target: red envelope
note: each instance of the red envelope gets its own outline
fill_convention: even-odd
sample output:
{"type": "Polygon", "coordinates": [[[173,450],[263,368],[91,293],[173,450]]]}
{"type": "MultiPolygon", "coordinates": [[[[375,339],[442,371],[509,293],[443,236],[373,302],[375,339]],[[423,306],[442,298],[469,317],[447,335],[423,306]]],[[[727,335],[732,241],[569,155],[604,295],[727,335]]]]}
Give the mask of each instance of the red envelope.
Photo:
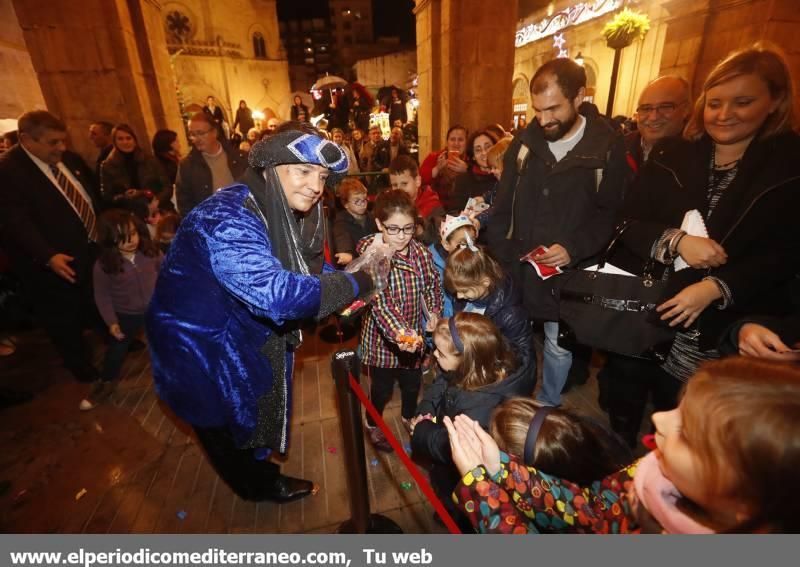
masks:
{"type": "Polygon", "coordinates": [[[519,261],[527,262],[531,264],[541,279],[545,280],[556,275],[563,273],[560,267],[553,267],[544,265],[538,262],[533,258],[548,251],[548,248],[544,246],[539,246],[522,257],[519,261]]]}

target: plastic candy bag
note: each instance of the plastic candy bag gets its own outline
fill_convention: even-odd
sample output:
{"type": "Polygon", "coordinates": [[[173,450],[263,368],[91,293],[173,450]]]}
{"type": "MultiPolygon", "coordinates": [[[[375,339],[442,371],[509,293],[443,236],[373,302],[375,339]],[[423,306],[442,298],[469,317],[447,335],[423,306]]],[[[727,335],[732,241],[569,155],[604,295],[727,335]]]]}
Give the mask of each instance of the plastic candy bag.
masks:
{"type": "Polygon", "coordinates": [[[345,271],[351,273],[364,270],[372,279],[374,288],[369,294],[361,296],[340,312],[342,316],[351,316],[367,305],[388,285],[389,275],[391,268],[391,260],[394,252],[392,248],[384,243],[381,238],[376,237],[374,242],[368,247],[362,255],[347,265],[345,271]]]}

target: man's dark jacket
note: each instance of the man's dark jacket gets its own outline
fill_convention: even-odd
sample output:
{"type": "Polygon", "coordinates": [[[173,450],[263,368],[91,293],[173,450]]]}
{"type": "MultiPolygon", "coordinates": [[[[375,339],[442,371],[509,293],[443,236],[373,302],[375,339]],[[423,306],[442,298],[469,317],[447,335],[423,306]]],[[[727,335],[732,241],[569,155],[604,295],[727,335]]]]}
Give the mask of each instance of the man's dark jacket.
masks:
{"type": "Polygon", "coordinates": [[[554,291],[558,282],[558,275],[543,282],[529,264],[521,264],[518,258],[540,245],[562,244],[571,257],[569,268],[584,266],[606,246],[611,238],[621,205],[629,172],[626,162],[624,140],[601,117],[587,116],[583,138],[557,163],[538,123],[534,122],[516,137],[505,154],[503,174],[499,184],[492,220],[487,229],[489,249],[520,283],[525,307],[532,318],[545,321],[558,321],[558,301],[554,291]],[[528,150],[526,157],[520,151],[523,146],[528,150]]]}
{"type": "MultiPolygon", "coordinates": [[[[218,188],[213,187],[213,179],[211,170],[203,157],[202,153],[193,147],[189,154],[180,162],[176,182],[176,196],[179,213],[183,216],[187,215],[192,209],[202,201],[213,194],[218,188]]],[[[238,180],[248,167],[246,155],[240,151],[223,144],[223,149],[226,153],[228,158],[228,165],[234,180],[238,180]]]]}

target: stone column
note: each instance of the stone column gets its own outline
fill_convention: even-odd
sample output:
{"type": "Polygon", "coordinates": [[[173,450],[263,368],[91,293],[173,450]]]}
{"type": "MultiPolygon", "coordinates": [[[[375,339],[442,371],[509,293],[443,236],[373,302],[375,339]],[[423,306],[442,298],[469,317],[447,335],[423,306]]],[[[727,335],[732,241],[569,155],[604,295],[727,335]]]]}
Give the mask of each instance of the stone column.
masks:
{"type": "Polygon", "coordinates": [[[471,131],[496,122],[504,125],[510,123],[517,9],[517,2],[494,3],[483,0],[416,0],[418,96],[420,103],[418,119],[421,158],[433,150],[443,147],[447,130],[451,124],[462,124],[471,131]]]}
{"type": "Polygon", "coordinates": [[[0,118],[16,118],[24,112],[30,110],[45,108],[44,99],[20,28],[17,19],[11,0],[0,0],[0,60],[3,66],[0,76],[0,118]]]}
{"type": "Polygon", "coordinates": [[[132,126],[142,147],[149,149],[151,139],[156,130],[164,128],[175,129],[186,148],[185,138],[169,64],[160,4],[157,0],[76,0],[66,3],[43,0],[13,0],[17,15],[48,109],[65,121],[70,131],[71,147],[89,160],[95,159],[96,151],[88,139],[88,127],[93,121],[126,122],[132,126]]]}

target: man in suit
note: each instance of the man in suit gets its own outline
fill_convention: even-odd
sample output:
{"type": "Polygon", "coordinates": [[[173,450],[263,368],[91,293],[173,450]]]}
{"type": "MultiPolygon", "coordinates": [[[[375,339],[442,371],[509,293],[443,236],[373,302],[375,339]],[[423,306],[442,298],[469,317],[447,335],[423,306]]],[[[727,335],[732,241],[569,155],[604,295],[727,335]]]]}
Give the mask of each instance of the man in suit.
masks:
{"type": "Polygon", "coordinates": [[[99,201],[92,183],[92,172],[78,155],[66,151],[67,128],[62,121],[45,110],[25,113],[19,120],[20,142],[0,157],[0,233],[15,270],[20,276],[25,290],[30,296],[36,318],[43,327],[62,358],[65,366],[80,382],[91,382],[98,378],[82,335],[84,324],[95,323],[97,315],[92,296],[91,276],[94,257],[93,250],[99,201]]]}

